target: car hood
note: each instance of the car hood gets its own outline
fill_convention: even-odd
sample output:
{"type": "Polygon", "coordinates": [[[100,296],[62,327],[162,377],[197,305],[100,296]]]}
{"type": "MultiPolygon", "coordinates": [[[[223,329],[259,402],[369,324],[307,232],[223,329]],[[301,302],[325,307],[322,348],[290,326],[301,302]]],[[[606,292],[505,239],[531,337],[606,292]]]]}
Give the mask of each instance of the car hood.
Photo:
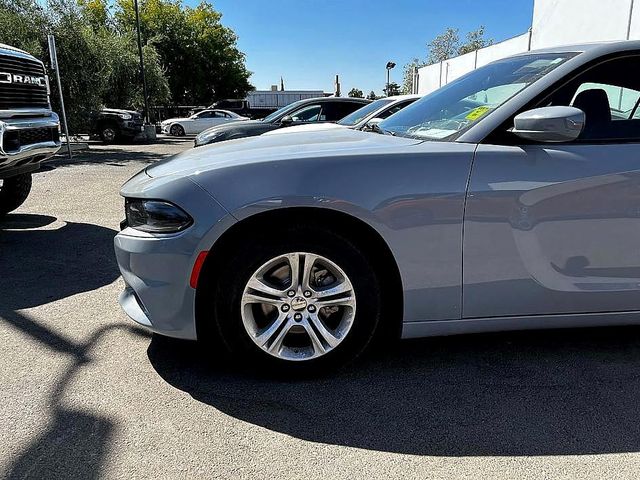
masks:
{"type": "Polygon", "coordinates": [[[328,130],[332,130],[344,128],[349,128],[342,125],[339,125],[335,123],[315,123],[311,124],[305,125],[300,125],[289,127],[282,128],[268,132],[262,135],[268,136],[286,134],[301,133],[314,132],[328,130]]]}
{"type": "Polygon", "coordinates": [[[189,150],[169,159],[161,161],[146,169],[147,174],[152,177],[175,175],[190,175],[221,168],[257,163],[297,160],[308,158],[335,157],[343,155],[375,154],[423,142],[420,140],[356,131],[346,128],[342,128],[287,135],[258,136],[227,141],[189,150]]]}
{"type": "Polygon", "coordinates": [[[104,108],[101,112],[101,113],[114,114],[124,114],[137,115],[140,113],[138,112],[133,110],[129,110],[112,108],[104,108]]]}

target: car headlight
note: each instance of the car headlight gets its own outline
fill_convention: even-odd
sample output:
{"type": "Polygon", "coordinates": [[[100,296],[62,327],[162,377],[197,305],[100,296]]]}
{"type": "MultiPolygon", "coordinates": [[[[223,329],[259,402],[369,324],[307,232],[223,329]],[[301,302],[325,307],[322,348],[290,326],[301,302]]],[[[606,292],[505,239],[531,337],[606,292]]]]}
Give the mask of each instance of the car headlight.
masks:
{"type": "Polygon", "coordinates": [[[127,113],[122,113],[118,114],[119,117],[125,120],[130,120],[132,117],[132,115],[127,113]]]}
{"type": "Polygon", "coordinates": [[[183,210],[175,205],[165,201],[127,198],[125,201],[125,209],[127,226],[142,231],[152,233],[174,233],[185,229],[193,223],[193,219],[183,210]]]}

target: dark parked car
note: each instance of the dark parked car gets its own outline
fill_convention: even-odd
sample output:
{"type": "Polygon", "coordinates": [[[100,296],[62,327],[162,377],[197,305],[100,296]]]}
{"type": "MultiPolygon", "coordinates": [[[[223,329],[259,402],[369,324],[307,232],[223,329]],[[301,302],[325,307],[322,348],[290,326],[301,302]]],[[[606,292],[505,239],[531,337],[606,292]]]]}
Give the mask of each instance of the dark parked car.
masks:
{"type": "Polygon", "coordinates": [[[91,119],[90,134],[99,136],[103,142],[108,143],[124,140],[130,140],[143,131],[144,122],[143,117],[139,112],[127,110],[115,109],[103,109],[103,110],[91,113],[91,119]]]}
{"type": "Polygon", "coordinates": [[[336,122],[370,102],[368,100],[356,98],[321,97],[301,100],[278,110],[262,120],[238,122],[221,126],[213,127],[204,131],[197,136],[195,142],[196,147],[227,140],[255,136],[280,128],[317,122],[336,122]]]}

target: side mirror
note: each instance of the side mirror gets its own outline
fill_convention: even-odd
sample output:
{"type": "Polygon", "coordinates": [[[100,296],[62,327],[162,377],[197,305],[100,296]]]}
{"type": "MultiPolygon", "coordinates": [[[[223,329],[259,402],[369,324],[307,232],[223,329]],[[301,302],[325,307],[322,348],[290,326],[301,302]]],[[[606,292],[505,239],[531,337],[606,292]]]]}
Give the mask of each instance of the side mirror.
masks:
{"type": "Polygon", "coordinates": [[[362,130],[366,131],[370,131],[374,130],[374,126],[377,125],[383,121],[384,119],[376,117],[368,121],[362,128],[362,130]]]}
{"type": "Polygon", "coordinates": [[[286,115],[280,120],[280,124],[285,126],[290,125],[294,122],[294,121],[291,115],[286,115]]]}
{"type": "Polygon", "coordinates": [[[522,113],[516,116],[514,120],[514,126],[511,131],[519,137],[528,140],[547,143],[575,141],[578,138],[584,129],[586,117],[583,111],[573,107],[557,106],[533,109],[522,113]]]}

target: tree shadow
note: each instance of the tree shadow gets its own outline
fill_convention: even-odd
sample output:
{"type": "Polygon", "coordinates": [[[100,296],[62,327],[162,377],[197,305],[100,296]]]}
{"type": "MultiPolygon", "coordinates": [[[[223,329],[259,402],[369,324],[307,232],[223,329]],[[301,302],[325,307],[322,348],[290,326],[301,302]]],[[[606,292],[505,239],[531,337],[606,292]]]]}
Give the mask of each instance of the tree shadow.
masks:
{"type": "Polygon", "coordinates": [[[63,479],[92,479],[101,477],[103,460],[106,456],[109,443],[113,436],[114,426],[113,422],[105,418],[80,412],[61,409],[57,412],[47,431],[32,442],[28,448],[12,466],[6,478],[13,479],[35,478],[40,479],[48,478],[63,479]]]}
{"type": "Polygon", "coordinates": [[[122,330],[148,338],[149,334],[134,326],[114,324],[99,328],[85,341],[73,340],[58,332],[54,325],[56,318],[37,321],[21,310],[41,305],[109,285],[118,278],[119,273],[113,252],[113,239],[117,231],[92,224],[68,222],[55,229],[56,218],[44,215],[13,214],[0,219],[0,300],[0,321],[5,322],[48,349],[69,358],[71,363],[60,375],[53,378],[52,390],[45,401],[50,413],[49,425],[45,432],[32,438],[28,446],[9,467],[2,478],[99,478],[116,426],[113,421],[102,416],[65,407],[63,401],[65,392],[75,376],[92,360],[91,350],[109,331],[122,330]]]}
{"type": "Polygon", "coordinates": [[[385,353],[365,359],[333,376],[292,382],[264,378],[234,368],[232,361],[221,359],[211,361],[206,352],[196,351],[188,344],[154,337],[147,352],[154,368],[167,382],[198,400],[238,419],[304,440],[388,452],[436,456],[516,456],[596,454],[640,451],[640,375],[640,327],[510,333],[438,338],[402,342],[385,353]]]}
{"type": "Polygon", "coordinates": [[[73,158],[58,156],[44,164],[42,168],[50,169],[55,168],[70,167],[82,165],[102,164],[117,165],[121,164],[124,165],[134,163],[147,164],[172,155],[160,153],[156,151],[133,151],[129,148],[121,148],[126,146],[119,147],[94,149],[74,154],[73,158]]]}
{"type": "Polygon", "coordinates": [[[96,289],[111,283],[118,278],[119,272],[113,252],[113,239],[117,232],[111,229],[91,224],[68,222],[56,229],[36,229],[53,223],[57,219],[48,216],[38,215],[12,214],[0,219],[0,249],[3,253],[0,257],[0,316],[4,313],[36,306],[61,299],[79,293],[96,289]]]}

